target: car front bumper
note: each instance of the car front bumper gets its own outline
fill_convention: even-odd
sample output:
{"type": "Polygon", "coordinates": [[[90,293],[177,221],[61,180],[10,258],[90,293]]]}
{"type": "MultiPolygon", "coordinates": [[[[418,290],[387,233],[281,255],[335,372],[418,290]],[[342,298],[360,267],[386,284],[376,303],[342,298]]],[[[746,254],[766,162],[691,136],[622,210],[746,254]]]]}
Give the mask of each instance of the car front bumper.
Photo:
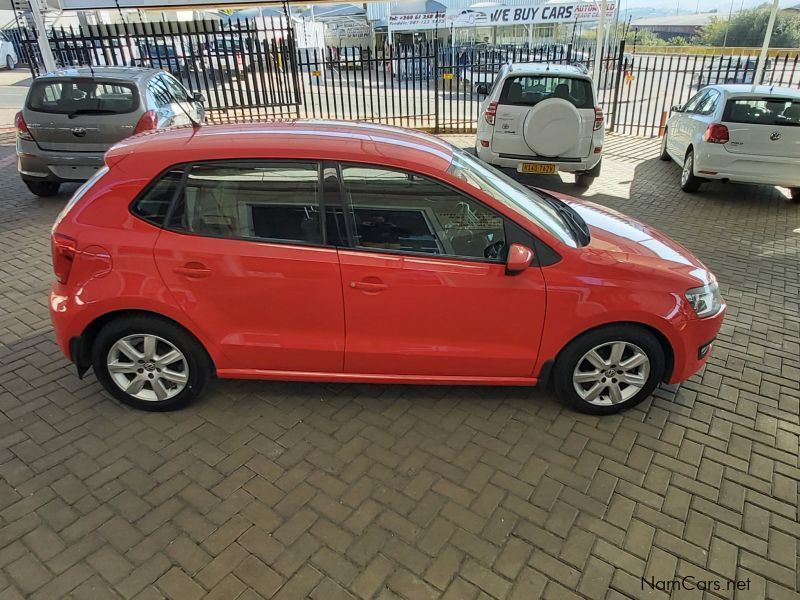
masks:
{"type": "Polygon", "coordinates": [[[695,318],[687,321],[676,339],[672,340],[674,355],[674,363],[672,373],[668,380],[670,384],[681,382],[689,378],[701,369],[713,352],[713,344],[718,334],[724,319],[726,308],[724,303],[719,312],[713,316],[700,319],[695,318]]]}
{"type": "Polygon", "coordinates": [[[18,170],[23,179],[31,181],[80,182],[88,180],[104,163],[104,153],[65,152],[47,151],[39,148],[35,143],[18,140],[17,147],[18,170]]]}

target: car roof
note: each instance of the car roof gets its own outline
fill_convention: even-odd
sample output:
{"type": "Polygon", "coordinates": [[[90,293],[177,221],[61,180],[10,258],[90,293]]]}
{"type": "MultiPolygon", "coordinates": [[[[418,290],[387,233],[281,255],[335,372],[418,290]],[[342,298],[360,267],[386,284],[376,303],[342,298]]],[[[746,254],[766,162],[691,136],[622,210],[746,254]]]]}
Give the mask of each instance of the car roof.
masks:
{"type": "Polygon", "coordinates": [[[788,87],[763,85],[754,86],[746,84],[725,84],[710,86],[723,92],[729,97],[744,96],[750,97],[755,96],[763,97],[765,96],[788,97],[800,99],[800,90],[788,87]]]}
{"type": "Polygon", "coordinates": [[[217,125],[206,125],[198,128],[182,127],[137,135],[124,140],[108,151],[105,162],[112,164],[128,155],[135,155],[137,164],[152,162],[162,170],[173,164],[197,161],[269,158],[274,159],[298,159],[335,160],[347,162],[371,162],[426,172],[446,170],[451,164],[455,148],[447,142],[429,134],[386,125],[328,120],[309,120],[300,119],[264,123],[217,125]]]}
{"type": "Polygon", "coordinates": [[[581,66],[547,63],[511,63],[509,66],[509,74],[520,75],[556,75],[591,80],[591,78],[581,66]]]}
{"type": "Polygon", "coordinates": [[[160,72],[160,70],[150,68],[136,67],[97,66],[99,67],[69,67],[46,73],[37,79],[58,78],[83,77],[101,79],[108,79],[138,81],[146,80],[160,72]]]}

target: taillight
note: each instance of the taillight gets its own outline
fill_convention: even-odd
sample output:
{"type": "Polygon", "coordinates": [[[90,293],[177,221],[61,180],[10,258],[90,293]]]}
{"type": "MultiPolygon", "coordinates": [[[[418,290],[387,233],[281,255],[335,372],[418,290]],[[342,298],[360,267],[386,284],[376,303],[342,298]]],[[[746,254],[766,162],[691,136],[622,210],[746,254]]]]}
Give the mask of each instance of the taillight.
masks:
{"type": "Polygon", "coordinates": [[[484,117],[487,123],[491,125],[495,124],[498,102],[493,100],[488,106],[485,112],[484,117]]]}
{"type": "Polygon", "coordinates": [[[61,284],[66,284],[77,252],[77,242],[74,238],[58,233],[52,233],[51,240],[53,266],[56,277],[61,284]]]}
{"type": "Polygon", "coordinates": [[[154,110],[148,110],[140,118],[134,130],[134,135],[147,131],[156,129],[158,121],[156,113],[154,110]]]}
{"type": "Polygon", "coordinates": [[[598,106],[594,108],[595,114],[595,119],[593,129],[595,131],[599,129],[603,126],[604,119],[604,115],[601,107],[598,106]]]}
{"type": "Polygon", "coordinates": [[[719,124],[710,124],[703,136],[704,141],[709,143],[724,144],[729,141],[729,130],[725,125],[719,124]]]}
{"type": "Polygon", "coordinates": [[[18,111],[15,116],[15,126],[17,130],[18,136],[20,139],[28,141],[34,141],[30,131],[24,118],[22,111],[18,111]]]}

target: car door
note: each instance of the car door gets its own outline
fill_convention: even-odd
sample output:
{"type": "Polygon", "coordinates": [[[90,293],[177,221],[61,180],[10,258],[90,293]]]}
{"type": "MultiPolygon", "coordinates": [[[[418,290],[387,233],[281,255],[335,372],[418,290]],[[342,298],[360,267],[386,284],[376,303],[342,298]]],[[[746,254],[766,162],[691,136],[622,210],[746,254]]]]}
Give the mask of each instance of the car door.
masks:
{"type": "Polygon", "coordinates": [[[674,115],[670,122],[667,141],[671,154],[682,159],[686,153],[690,140],[690,133],[693,126],[691,120],[698,104],[706,97],[708,90],[704,88],[687,101],[682,108],[682,110],[674,115]]]}
{"type": "Polygon", "coordinates": [[[264,161],[248,162],[209,162],[188,166],[183,176],[186,181],[155,247],[155,259],[161,275],[176,302],[196,325],[218,344],[234,372],[260,371],[337,373],[342,371],[344,344],[344,315],[337,249],[325,245],[320,223],[320,165],[312,161],[264,161]]]}
{"type": "Polygon", "coordinates": [[[541,270],[534,266],[515,276],[505,275],[505,251],[513,236],[527,235],[520,228],[470,196],[439,181],[408,172],[374,166],[343,164],[340,171],[346,213],[349,217],[350,249],[339,249],[346,322],[345,372],[358,374],[498,378],[531,377],[538,350],[545,312],[545,287],[541,270]]]}

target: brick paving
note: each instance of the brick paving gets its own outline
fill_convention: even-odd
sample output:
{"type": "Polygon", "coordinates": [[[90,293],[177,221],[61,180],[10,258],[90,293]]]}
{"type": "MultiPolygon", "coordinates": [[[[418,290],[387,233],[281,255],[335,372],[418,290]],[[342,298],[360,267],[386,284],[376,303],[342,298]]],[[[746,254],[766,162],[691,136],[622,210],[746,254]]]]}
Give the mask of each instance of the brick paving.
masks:
{"type": "MultiPolygon", "coordinates": [[[[616,136],[609,139],[603,175],[584,197],[651,222],[696,252],[717,275],[730,309],[714,354],[705,370],[677,389],[659,389],[653,399],[620,416],[597,418],[566,411],[546,392],[512,389],[216,381],[202,401],[178,413],[154,414],[132,411],[109,399],[91,375],[81,382],[57,350],[48,321],[46,293],[51,280],[48,231],[65,198],[38,200],[27,193],[14,171],[12,139],[0,139],[0,250],[0,595],[0,599],[113,598],[316,598],[667,598],[670,594],[643,586],[642,577],[666,580],[688,576],[722,583],[706,598],[732,598],[728,579],[750,580],[735,598],[798,598],[798,435],[800,431],[800,324],[799,309],[800,208],[774,189],[715,185],[692,197],[678,191],[679,167],[656,160],[657,142],[616,136]]],[[[570,192],[572,185],[550,178],[539,184],[570,192]]],[[[674,598],[700,598],[701,591],[673,592],[674,598]]]]}

